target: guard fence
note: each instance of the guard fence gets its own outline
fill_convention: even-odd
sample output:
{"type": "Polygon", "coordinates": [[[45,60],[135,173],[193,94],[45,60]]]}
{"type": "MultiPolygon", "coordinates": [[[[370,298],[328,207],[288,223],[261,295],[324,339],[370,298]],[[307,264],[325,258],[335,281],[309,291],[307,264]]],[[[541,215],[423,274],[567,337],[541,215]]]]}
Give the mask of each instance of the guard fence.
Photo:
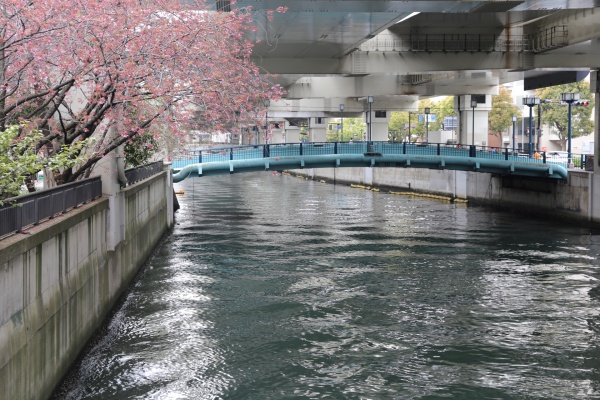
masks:
{"type": "Polygon", "coordinates": [[[100,177],[95,177],[39,191],[26,195],[5,199],[0,207],[0,238],[7,235],[22,231],[26,227],[38,224],[43,221],[54,217],[97,198],[102,195],[102,183],[100,177]]]}
{"type": "MultiPolygon", "coordinates": [[[[19,232],[26,228],[55,217],[90,201],[102,196],[102,183],[99,176],[59,186],[16,197],[5,199],[0,206],[0,238],[19,232]]],[[[129,169],[125,171],[128,185],[140,181],[163,171],[164,164],[160,161],[129,169]]]]}
{"type": "Polygon", "coordinates": [[[145,179],[159,173],[163,171],[164,165],[162,161],[155,162],[125,170],[125,175],[127,179],[127,186],[137,182],[145,179]]]}
{"type": "Polygon", "coordinates": [[[172,167],[176,169],[182,168],[189,164],[253,159],[260,158],[273,158],[291,156],[305,156],[343,154],[392,154],[429,155],[494,159],[525,163],[536,163],[560,165],[569,169],[576,169],[593,170],[593,155],[579,154],[571,154],[571,164],[564,152],[541,152],[523,153],[508,147],[504,148],[450,143],[423,143],[374,141],[370,142],[362,141],[352,142],[291,143],[232,146],[224,148],[210,148],[183,152],[173,159],[172,167]]]}

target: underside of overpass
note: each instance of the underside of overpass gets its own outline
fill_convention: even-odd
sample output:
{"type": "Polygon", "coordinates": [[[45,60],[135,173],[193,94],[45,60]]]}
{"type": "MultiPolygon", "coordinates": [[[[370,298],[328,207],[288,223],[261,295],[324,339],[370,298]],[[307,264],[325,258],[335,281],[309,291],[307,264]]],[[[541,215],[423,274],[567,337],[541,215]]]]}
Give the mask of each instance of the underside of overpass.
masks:
{"type": "Polygon", "coordinates": [[[276,118],[338,117],[340,104],[344,103],[346,116],[360,116],[366,109],[366,96],[375,96],[374,109],[416,111],[418,99],[441,95],[490,95],[498,93],[498,85],[523,80],[525,90],[576,81],[600,65],[600,0],[463,1],[431,0],[412,1],[394,0],[238,0],[233,6],[229,0],[220,0],[215,3],[220,9],[228,10],[232,7],[252,9],[257,29],[249,37],[255,44],[253,56],[257,64],[288,92],[284,100],[270,103],[269,115],[276,118]],[[286,6],[287,12],[268,16],[265,10],[272,10],[286,6]]]}
{"type": "MultiPolygon", "coordinates": [[[[407,1],[403,0],[238,0],[233,4],[228,0],[216,1],[217,7],[226,11],[234,7],[251,9],[257,29],[247,37],[255,43],[253,56],[256,63],[287,91],[285,98],[270,103],[268,114],[271,118],[291,121],[296,125],[313,118],[336,118],[340,116],[340,105],[344,104],[346,117],[372,116],[366,98],[373,96],[372,110],[417,111],[419,99],[436,96],[454,95],[458,101],[457,111],[465,111],[467,117],[459,117],[459,126],[470,120],[466,104],[473,99],[471,95],[488,96],[497,94],[499,85],[523,80],[525,90],[578,81],[591,72],[591,91],[597,98],[597,71],[600,67],[600,0],[534,0],[482,1],[430,0],[407,1]],[[287,12],[270,15],[266,12],[279,7],[287,7],[287,12]]],[[[600,141],[594,140],[596,159],[600,160],[598,148],[600,141]]],[[[461,131],[459,141],[465,142],[469,133],[461,131]]],[[[598,110],[600,101],[596,101],[595,120],[600,117],[598,110]]],[[[486,117],[481,123],[482,132],[487,125],[486,117]]],[[[473,144],[485,144],[473,137],[473,144]]],[[[373,138],[384,141],[387,136],[373,138]]]]}

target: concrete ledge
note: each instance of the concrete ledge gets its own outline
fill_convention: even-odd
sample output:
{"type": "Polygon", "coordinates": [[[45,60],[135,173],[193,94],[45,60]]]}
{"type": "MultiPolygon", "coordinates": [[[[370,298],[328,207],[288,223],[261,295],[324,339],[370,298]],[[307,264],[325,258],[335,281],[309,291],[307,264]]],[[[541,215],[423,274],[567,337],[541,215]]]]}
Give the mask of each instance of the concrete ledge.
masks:
{"type": "Polygon", "coordinates": [[[138,182],[130,186],[123,188],[122,192],[124,193],[125,197],[129,197],[138,193],[139,191],[147,189],[150,186],[156,181],[163,179],[166,179],[166,174],[172,172],[169,170],[164,170],[164,171],[149,178],[138,182]]]}
{"type": "Polygon", "coordinates": [[[108,199],[104,197],[92,201],[66,213],[62,214],[26,229],[24,233],[15,234],[0,241],[0,265],[4,264],[18,255],[22,254],[56,236],[83,221],[108,208],[108,199]]]}
{"type": "Polygon", "coordinates": [[[472,204],[478,204],[517,213],[552,219],[574,225],[585,226],[600,225],[600,218],[594,217],[593,173],[581,170],[568,170],[568,180],[547,179],[518,176],[502,176],[494,174],[477,172],[406,168],[329,168],[293,170],[294,174],[308,177],[312,179],[324,179],[334,183],[353,183],[381,188],[406,189],[417,192],[437,194],[467,200],[472,204]]]}

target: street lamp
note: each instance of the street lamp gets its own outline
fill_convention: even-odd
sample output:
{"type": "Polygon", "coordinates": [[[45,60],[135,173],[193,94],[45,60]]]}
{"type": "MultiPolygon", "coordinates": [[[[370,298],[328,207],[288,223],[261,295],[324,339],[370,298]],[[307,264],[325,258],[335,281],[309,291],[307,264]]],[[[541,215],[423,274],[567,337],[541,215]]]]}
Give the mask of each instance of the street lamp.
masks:
{"type": "MultiPolygon", "coordinates": [[[[345,109],[345,104],[341,104],[340,103],[339,108],[341,115],[341,128],[340,133],[341,131],[341,137],[343,141],[343,113],[345,109]]],[[[338,140],[339,142],[339,137],[338,140]]]]}
{"type": "Polygon", "coordinates": [[[529,107],[529,149],[528,153],[530,158],[532,157],[533,150],[532,135],[533,126],[532,117],[532,107],[540,104],[540,99],[536,97],[531,96],[531,97],[528,96],[523,98],[523,105],[525,105],[529,107]]]}
{"type": "Polygon", "coordinates": [[[472,114],[472,144],[474,147],[475,143],[475,137],[474,139],[475,131],[475,125],[474,127],[475,121],[474,115],[475,117],[475,109],[477,106],[477,100],[473,99],[471,100],[472,114]]]}
{"type": "Polygon", "coordinates": [[[429,120],[430,108],[425,108],[424,111],[425,116],[426,120],[426,140],[427,144],[429,142],[428,137],[428,124],[429,120]]]}
{"type": "Polygon", "coordinates": [[[408,111],[408,138],[407,142],[410,143],[411,141],[411,113],[412,112],[408,111]]]}
{"type": "Polygon", "coordinates": [[[266,109],[266,116],[265,135],[265,144],[268,144],[268,108],[270,105],[270,99],[264,99],[263,102],[264,106],[266,109]]]}
{"type": "Polygon", "coordinates": [[[372,136],[372,104],[374,101],[374,97],[372,96],[367,96],[367,101],[369,105],[368,124],[368,140],[367,149],[368,153],[373,151],[372,136]]]}
{"type": "Polygon", "coordinates": [[[567,142],[568,162],[569,169],[572,165],[572,149],[571,145],[572,137],[572,104],[580,99],[580,93],[561,93],[561,101],[568,103],[568,138],[567,142]]]}
{"type": "Polygon", "coordinates": [[[372,126],[371,128],[372,122],[372,111],[371,113],[372,108],[372,104],[374,101],[374,97],[372,96],[368,96],[367,99],[367,101],[369,105],[368,124],[368,141],[370,144],[372,137],[372,130],[371,132],[372,126]]]}
{"type": "Polygon", "coordinates": [[[513,139],[512,144],[513,142],[512,149],[513,155],[515,151],[515,149],[516,134],[515,131],[515,124],[517,120],[517,116],[512,116],[513,134],[513,139]]]}

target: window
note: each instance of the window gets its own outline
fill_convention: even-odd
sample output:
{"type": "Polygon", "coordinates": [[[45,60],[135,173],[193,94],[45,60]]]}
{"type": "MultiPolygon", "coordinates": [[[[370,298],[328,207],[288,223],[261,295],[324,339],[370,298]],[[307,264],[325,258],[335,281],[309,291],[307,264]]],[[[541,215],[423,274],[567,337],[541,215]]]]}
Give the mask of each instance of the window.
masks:
{"type": "Polygon", "coordinates": [[[375,111],[375,118],[386,118],[386,111],[375,111]]]}

